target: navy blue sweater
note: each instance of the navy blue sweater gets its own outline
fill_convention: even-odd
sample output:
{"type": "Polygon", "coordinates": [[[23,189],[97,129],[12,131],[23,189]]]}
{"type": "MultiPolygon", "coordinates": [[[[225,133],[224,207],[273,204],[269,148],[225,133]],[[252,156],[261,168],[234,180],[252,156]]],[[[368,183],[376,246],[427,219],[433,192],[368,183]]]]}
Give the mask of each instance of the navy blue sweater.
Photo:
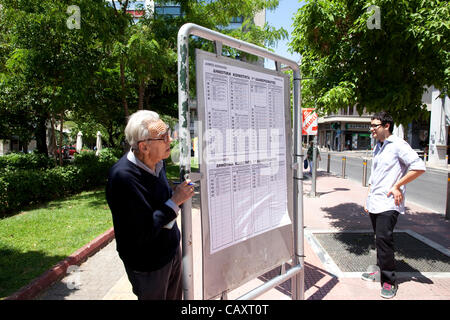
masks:
{"type": "Polygon", "coordinates": [[[180,243],[180,233],[176,221],[171,230],[162,227],[178,216],[165,202],[172,197],[172,190],[168,183],[164,166],[157,177],[140,168],[127,159],[126,154],[110,169],[106,192],[106,198],[112,213],[113,222],[118,253],[126,266],[136,271],[153,271],[161,268],[173,258],[180,243]]]}

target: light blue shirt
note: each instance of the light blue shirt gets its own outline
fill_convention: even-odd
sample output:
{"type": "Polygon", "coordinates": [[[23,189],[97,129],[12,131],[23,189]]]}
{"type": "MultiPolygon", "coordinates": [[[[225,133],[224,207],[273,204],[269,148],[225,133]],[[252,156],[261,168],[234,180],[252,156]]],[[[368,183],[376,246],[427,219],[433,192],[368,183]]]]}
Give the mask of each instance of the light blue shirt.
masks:
{"type": "Polygon", "coordinates": [[[389,190],[410,170],[420,170],[427,171],[424,163],[406,141],[394,135],[390,135],[382,145],[378,142],[373,151],[371,174],[369,181],[370,191],[366,201],[366,207],[369,212],[375,214],[391,210],[395,210],[402,214],[405,212],[405,193],[406,189],[405,185],[400,187],[403,196],[403,200],[401,204],[396,206],[393,194],[387,197],[389,190]]]}
{"type": "MultiPolygon", "coordinates": [[[[150,168],[147,166],[135,156],[132,150],[130,150],[127,155],[127,159],[137,166],[143,169],[153,175],[157,177],[159,177],[160,172],[163,167],[163,162],[162,160],[157,163],[155,167],[155,171],[154,171],[150,168]]],[[[179,214],[180,208],[170,199],[169,199],[164,203],[168,206],[174,210],[177,215],[179,214]]],[[[173,220],[164,226],[163,227],[168,229],[172,228],[176,220],[177,219],[173,219],[173,220]]]]}

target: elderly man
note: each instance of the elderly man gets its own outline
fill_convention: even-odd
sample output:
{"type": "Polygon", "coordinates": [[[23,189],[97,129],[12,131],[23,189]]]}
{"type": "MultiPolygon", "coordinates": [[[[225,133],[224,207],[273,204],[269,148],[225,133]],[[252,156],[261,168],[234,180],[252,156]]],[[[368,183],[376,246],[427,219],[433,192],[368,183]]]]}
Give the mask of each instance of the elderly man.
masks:
{"type": "Polygon", "coordinates": [[[168,126],[163,122],[155,112],[142,110],[131,115],[125,129],[125,136],[132,149],[110,169],[106,192],[106,197],[112,214],[118,253],[123,262],[134,292],[140,300],[166,299],[171,300],[182,298],[180,232],[176,222],[177,216],[180,210],[179,206],[194,195],[194,188],[190,185],[188,180],[183,182],[173,192],[168,183],[163,160],[169,157],[171,137],[168,126]]]}
{"type": "Polygon", "coordinates": [[[397,289],[395,270],[393,231],[399,215],[405,213],[405,185],[418,177],[425,172],[426,168],[424,163],[412,149],[407,142],[396,136],[392,135],[394,123],[392,117],[385,112],[378,112],[372,116],[370,128],[372,135],[377,141],[373,154],[371,176],[369,180],[369,191],[364,210],[369,213],[376,239],[377,263],[380,271],[362,274],[362,280],[374,281],[380,278],[382,287],[380,295],[384,298],[392,298],[396,295],[397,289]]]}

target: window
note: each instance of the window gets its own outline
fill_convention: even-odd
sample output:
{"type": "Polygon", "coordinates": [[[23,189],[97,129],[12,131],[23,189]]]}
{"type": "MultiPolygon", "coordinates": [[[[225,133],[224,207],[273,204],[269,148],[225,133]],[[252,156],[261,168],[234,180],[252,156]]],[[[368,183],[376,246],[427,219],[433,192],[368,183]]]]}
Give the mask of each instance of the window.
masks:
{"type": "Polygon", "coordinates": [[[178,17],[182,15],[181,12],[181,7],[179,6],[174,5],[172,6],[161,6],[155,5],[155,13],[158,15],[166,15],[176,17],[178,17]]]}
{"type": "Polygon", "coordinates": [[[238,16],[240,17],[235,17],[231,18],[230,24],[231,23],[243,23],[244,19],[243,20],[243,16],[238,16]]]}

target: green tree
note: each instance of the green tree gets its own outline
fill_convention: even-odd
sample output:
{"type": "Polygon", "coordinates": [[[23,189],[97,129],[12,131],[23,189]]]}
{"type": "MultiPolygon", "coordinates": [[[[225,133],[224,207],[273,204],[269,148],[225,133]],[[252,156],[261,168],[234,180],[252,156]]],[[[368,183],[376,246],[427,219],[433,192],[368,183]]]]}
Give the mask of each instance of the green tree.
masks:
{"type": "MultiPolygon", "coordinates": [[[[176,17],[149,14],[136,25],[126,11],[132,0],[119,0],[115,2],[80,0],[63,0],[59,1],[43,0],[0,0],[3,8],[0,12],[0,114],[5,121],[0,124],[0,135],[20,134],[28,140],[34,135],[38,140],[39,150],[46,153],[46,122],[63,125],[65,121],[74,121],[74,130],[83,129],[88,136],[99,130],[110,146],[119,146],[123,141],[123,128],[130,113],[143,108],[154,110],[163,115],[177,117],[177,31],[185,22],[192,22],[262,46],[268,45],[288,35],[284,29],[277,30],[269,26],[257,27],[251,21],[255,13],[265,8],[270,9],[277,7],[278,0],[194,1],[174,1],[181,4],[182,16],[176,17]],[[233,17],[243,17],[245,21],[240,29],[228,29],[233,17]],[[73,8],[67,11],[72,4],[78,6],[80,15],[79,23],[71,18],[77,13],[73,8]]],[[[193,38],[192,50],[196,47],[212,50],[211,42],[193,38]]],[[[224,54],[253,59],[235,50],[224,47],[224,54]]]]}
{"type": "Polygon", "coordinates": [[[396,122],[406,124],[415,119],[427,116],[426,107],[421,101],[425,86],[433,85],[446,94],[450,83],[450,60],[449,50],[450,28],[450,7],[447,1],[425,0],[335,0],[331,1],[317,0],[309,0],[295,15],[292,39],[290,46],[292,50],[301,54],[302,58],[301,68],[302,74],[302,104],[309,107],[316,107],[323,113],[331,112],[343,107],[357,105],[357,110],[361,114],[365,108],[368,113],[385,110],[392,114],[396,122]],[[376,12],[380,12],[380,21],[376,21],[376,12]]]}
{"type": "MultiPolygon", "coordinates": [[[[46,0],[41,1],[33,0],[26,1],[0,0],[2,6],[0,24],[0,29],[3,35],[0,39],[1,54],[0,61],[0,89],[4,95],[0,107],[1,112],[11,115],[27,114],[29,110],[39,122],[36,126],[45,130],[45,124],[49,119],[53,128],[58,120],[62,131],[66,113],[85,103],[88,96],[88,86],[102,58],[103,50],[111,40],[117,27],[114,23],[112,8],[107,7],[105,2],[82,0],[72,1],[66,0],[57,2],[46,0]],[[74,10],[73,5],[80,11],[74,10]],[[72,17],[79,17],[78,21],[72,17]]],[[[38,150],[46,153],[45,134],[40,133],[35,136],[45,141],[38,141],[38,150]]],[[[57,144],[54,139],[53,147],[57,144]]]]}
{"type": "MultiPolygon", "coordinates": [[[[153,24],[152,30],[158,39],[162,38],[168,40],[168,44],[175,54],[177,51],[177,34],[180,27],[184,24],[190,22],[228,35],[263,47],[267,47],[271,46],[279,40],[287,38],[288,34],[284,28],[277,29],[266,23],[264,26],[256,26],[253,20],[256,14],[262,10],[271,10],[277,8],[279,0],[236,0],[232,1],[224,0],[207,1],[201,0],[181,0],[169,2],[181,4],[181,16],[166,16],[156,15],[150,18],[153,24]],[[232,21],[237,18],[242,18],[243,22],[240,26],[236,28],[232,21]]],[[[190,85],[191,95],[195,97],[195,65],[194,60],[195,56],[194,52],[197,47],[210,52],[214,50],[213,42],[196,37],[191,37],[190,54],[190,85]]],[[[242,60],[252,61],[256,60],[256,57],[232,48],[224,46],[221,54],[234,58],[238,58],[242,60]]],[[[176,88],[177,79],[176,78],[176,63],[172,67],[173,83],[173,87],[176,88]]],[[[177,92],[172,92],[174,97],[177,92]]],[[[168,1],[158,1],[164,3],[168,1]]],[[[176,98],[172,100],[176,103],[176,98]]]]}
{"type": "MultiPolygon", "coordinates": [[[[115,42],[111,61],[115,59],[119,82],[118,85],[123,108],[124,124],[130,113],[143,108],[150,109],[173,117],[177,117],[177,34],[179,29],[184,23],[191,22],[261,45],[271,45],[279,39],[287,37],[287,32],[283,29],[278,30],[267,25],[262,28],[256,26],[250,22],[255,13],[265,8],[274,8],[278,5],[278,1],[259,1],[249,0],[204,2],[206,1],[171,1],[181,4],[182,16],[158,15],[150,12],[136,24],[132,23],[131,17],[126,13],[127,6],[134,1],[123,0],[113,4],[116,17],[124,17],[127,22],[121,25],[121,29],[115,42]],[[227,29],[233,17],[242,16],[247,18],[242,27],[237,29],[227,29]]],[[[191,50],[197,47],[212,51],[212,42],[193,39],[194,44],[191,50]]],[[[235,50],[224,48],[224,53],[233,56],[244,55],[235,50]]],[[[97,103],[95,108],[90,108],[97,112],[99,107],[97,103]]],[[[190,63],[192,70],[196,64],[190,63]]],[[[191,90],[195,89],[195,85],[191,85],[191,90]]],[[[108,65],[110,71],[115,69],[108,65]]],[[[117,100],[110,97],[109,101],[117,100]]],[[[104,83],[104,79],[98,79],[104,83]]],[[[194,75],[191,79],[196,80],[194,75]]]]}
{"type": "Polygon", "coordinates": [[[157,39],[148,26],[143,24],[138,24],[132,28],[132,34],[126,46],[126,57],[127,65],[130,71],[135,77],[138,88],[138,109],[143,109],[144,105],[144,98],[145,90],[148,84],[157,80],[161,80],[162,89],[168,89],[174,92],[175,90],[173,79],[168,73],[170,65],[176,64],[177,58],[176,53],[169,47],[167,39],[157,39]]]}

